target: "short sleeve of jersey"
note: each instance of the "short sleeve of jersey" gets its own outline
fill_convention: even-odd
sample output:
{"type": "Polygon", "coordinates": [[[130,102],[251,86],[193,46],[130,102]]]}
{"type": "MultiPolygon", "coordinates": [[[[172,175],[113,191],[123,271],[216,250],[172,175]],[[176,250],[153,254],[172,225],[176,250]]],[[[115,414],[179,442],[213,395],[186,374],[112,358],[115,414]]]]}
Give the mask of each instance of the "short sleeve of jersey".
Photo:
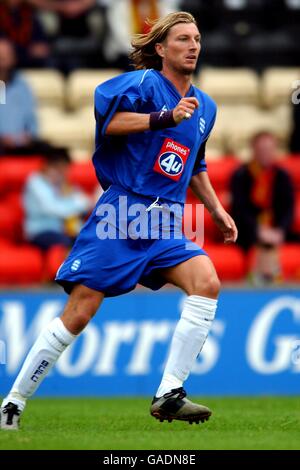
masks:
{"type": "Polygon", "coordinates": [[[146,80],[145,77],[150,70],[141,70],[143,71],[138,71],[126,73],[107,81],[97,87],[95,91],[95,116],[99,133],[104,136],[106,132],[106,129],[112,117],[116,111],[122,111],[137,112],[141,103],[147,101],[152,95],[152,89],[151,80],[146,80]]]}
{"type": "Polygon", "coordinates": [[[211,117],[208,126],[207,126],[205,131],[204,138],[198,152],[194,166],[192,174],[192,176],[194,176],[199,173],[205,171],[207,171],[207,167],[205,159],[205,152],[206,144],[207,142],[214,125],[216,118],[216,114],[217,110],[216,105],[212,99],[208,100],[207,104],[209,108],[209,114],[211,117]]]}

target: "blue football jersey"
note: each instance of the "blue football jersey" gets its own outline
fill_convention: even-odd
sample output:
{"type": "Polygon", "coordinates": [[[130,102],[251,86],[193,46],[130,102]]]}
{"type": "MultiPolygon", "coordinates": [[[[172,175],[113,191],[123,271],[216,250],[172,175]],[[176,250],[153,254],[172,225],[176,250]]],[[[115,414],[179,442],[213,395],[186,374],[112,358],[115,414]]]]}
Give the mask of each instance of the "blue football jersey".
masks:
{"type": "Polygon", "coordinates": [[[125,73],[104,83],[97,87],[95,93],[96,147],[93,160],[97,176],[102,187],[106,189],[112,184],[118,185],[129,191],[146,196],[157,197],[175,202],[184,203],[191,176],[206,170],[204,150],[206,141],[213,127],[216,115],[216,106],[213,100],[206,94],[192,85],[185,97],[197,97],[200,106],[189,120],[185,120],[175,127],[161,130],[140,132],[122,136],[106,136],[106,129],[114,113],[118,111],[125,111],[139,113],[150,113],[156,111],[174,109],[182,97],[172,83],[157,70],[149,69],[125,73]]]}

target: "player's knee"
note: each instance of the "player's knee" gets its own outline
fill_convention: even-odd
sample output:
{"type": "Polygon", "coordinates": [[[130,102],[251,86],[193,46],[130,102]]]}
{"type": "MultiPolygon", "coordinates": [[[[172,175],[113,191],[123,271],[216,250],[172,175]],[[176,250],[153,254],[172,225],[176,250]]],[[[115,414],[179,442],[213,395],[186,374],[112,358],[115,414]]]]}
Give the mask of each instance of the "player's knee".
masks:
{"type": "Polygon", "coordinates": [[[87,288],[84,286],[78,285],[71,294],[72,298],[72,304],[76,306],[80,311],[85,313],[88,317],[92,317],[98,309],[103,298],[103,294],[97,291],[87,288]]]}
{"type": "Polygon", "coordinates": [[[208,277],[204,280],[200,278],[196,280],[195,281],[190,287],[188,293],[188,295],[197,295],[212,298],[217,298],[221,287],[220,282],[217,276],[215,275],[211,275],[213,276],[208,277]]]}
{"type": "Polygon", "coordinates": [[[96,312],[97,310],[96,305],[90,302],[89,305],[86,303],[82,303],[78,302],[77,306],[71,306],[66,308],[61,318],[66,328],[72,333],[76,335],[80,333],[87,325],[96,312]]]}
{"type": "Polygon", "coordinates": [[[74,334],[79,334],[86,326],[97,311],[100,305],[102,297],[99,293],[86,288],[82,288],[79,285],[71,294],[69,301],[67,305],[61,318],[64,323],[66,327],[70,331],[74,334]]]}
{"type": "Polygon", "coordinates": [[[221,284],[219,279],[217,276],[213,276],[208,282],[207,287],[206,285],[207,291],[207,295],[208,297],[217,298],[219,294],[221,286],[221,284]]]}
{"type": "Polygon", "coordinates": [[[88,296],[85,295],[78,299],[78,304],[77,315],[81,317],[83,322],[85,321],[88,323],[89,320],[94,316],[97,311],[99,307],[99,298],[96,296],[92,295],[88,296]]]}
{"type": "Polygon", "coordinates": [[[95,297],[91,297],[89,298],[83,298],[81,302],[80,300],[78,303],[78,308],[76,309],[76,313],[75,315],[78,323],[80,323],[82,327],[82,329],[86,326],[93,317],[97,311],[99,306],[99,302],[97,298],[95,297]]]}

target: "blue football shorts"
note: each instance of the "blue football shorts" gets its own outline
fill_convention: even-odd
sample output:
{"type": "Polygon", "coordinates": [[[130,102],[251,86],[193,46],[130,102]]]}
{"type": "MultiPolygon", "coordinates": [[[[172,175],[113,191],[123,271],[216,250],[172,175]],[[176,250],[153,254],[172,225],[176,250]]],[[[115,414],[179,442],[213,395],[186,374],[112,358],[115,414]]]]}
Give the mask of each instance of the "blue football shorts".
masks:
{"type": "Polygon", "coordinates": [[[95,208],[79,234],[70,253],[59,269],[55,281],[60,284],[69,295],[75,284],[80,284],[92,289],[103,292],[107,297],[121,295],[134,289],[138,283],[154,290],[158,290],[167,282],[162,275],[161,269],[177,265],[195,256],[206,255],[205,251],[189,240],[181,233],[179,238],[178,231],[173,228],[178,226],[178,220],[182,215],[171,217],[175,211],[170,210],[170,202],[163,201],[129,192],[112,184],[109,189],[102,194],[95,208]],[[167,214],[166,219],[168,223],[162,221],[163,214],[167,214]]]}

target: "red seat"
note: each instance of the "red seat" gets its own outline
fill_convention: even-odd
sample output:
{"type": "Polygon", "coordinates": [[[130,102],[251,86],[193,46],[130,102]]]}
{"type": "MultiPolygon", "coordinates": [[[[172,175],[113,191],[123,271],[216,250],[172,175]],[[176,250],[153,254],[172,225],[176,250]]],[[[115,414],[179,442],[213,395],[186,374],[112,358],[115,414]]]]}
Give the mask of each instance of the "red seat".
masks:
{"type": "Polygon", "coordinates": [[[91,161],[87,162],[81,163],[73,163],[70,168],[68,178],[70,183],[81,188],[81,189],[90,194],[94,192],[96,188],[99,183],[97,179],[93,165],[91,161]]]}
{"type": "MultiPolygon", "coordinates": [[[[217,195],[225,209],[225,210],[229,210],[230,205],[231,201],[231,195],[230,191],[225,189],[226,190],[216,190],[217,194],[217,195]]],[[[192,189],[188,188],[187,193],[186,202],[184,203],[189,204],[198,204],[202,202],[197,198],[197,196],[190,190],[192,189]]]]}
{"type": "Polygon", "coordinates": [[[296,157],[296,156],[293,158],[287,158],[278,162],[279,166],[286,170],[289,174],[293,181],[296,190],[300,190],[300,156],[296,157]]]}
{"type": "Polygon", "coordinates": [[[216,225],[211,216],[207,210],[205,210],[204,215],[204,237],[205,243],[222,243],[223,241],[223,236],[221,232],[216,225]]]}
{"type": "Polygon", "coordinates": [[[42,279],[43,261],[41,252],[36,248],[27,245],[19,246],[8,245],[2,247],[0,251],[0,284],[5,285],[14,285],[19,284],[26,285],[37,282],[40,282],[42,279]]]}
{"type": "Polygon", "coordinates": [[[294,281],[300,282],[300,244],[284,244],[280,249],[280,260],[282,268],[283,274],[285,280],[294,281]]]}
{"type": "Polygon", "coordinates": [[[22,241],[23,237],[23,219],[24,217],[21,196],[19,193],[9,193],[5,198],[1,200],[0,207],[0,231],[1,237],[6,238],[13,242],[18,242],[22,241]]]}
{"type": "Polygon", "coordinates": [[[229,189],[231,177],[234,171],[241,165],[240,161],[230,157],[231,158],[225,158],[221,160],[208,162],[207,167],[209,176],[213,186],[216,191],[225,191],[229,189]]]}
{"type": "Polygon", "coordinates": [[[7,248],[8,246],[9,248],[12,244],[12,242],[8,239],[4,237],[3,238],[1,233],[0,242],[0,251],[7,248]]]}
{"type": "Polygon", "coordinates": [[[7,239],[12,240],[15,238],[15,231],[18,224],[18,220],[11,208],[4,203],[0,204],[0,232],[2,237],[7,239]]]}
{"type": "Polygon", "coordinates": [[[199,213],[196,204],[187,204],[185,207],[183,221],[183,233],[187,239],[197,243],[199,245],[203,244],[203,234],[204,220],[202,220],[201,212],[199,213]]]}
{"type": "MultiPolygon", "coordinates": [[[[293,243],[291,244],[285,244],[281,246],[279,251],[280,261],[284,281],[300,281],[300,244],[293,243]]],[[[254,268],[256,260],[256,248],[254,247],[248,252],[247,260],[248,270],[252,271],[254,268]]]]}
{"type": "Polygon", "coordinates": [[[31,173],[40,169],[43,163],[43,159],[40,157],[5,157],[0,159],[0,191],[2,194],[9,191],[22,191],[24,184],[28,177],[31,173]]]}
{"type": "MultiPolygon", "coordinates": [[[[184,220],[185,227],[187,226],[192,229],[196,231],[196,227],[203,226],[203,221],[200,220],[196,221],[196,215],[197,213],[195,207],[197,204],[201,204],[200,200],[189,190],[187,196],[185,207],[184,220]]],[[[211,242],[222,242],[224,237],[214,222],[206,208],[204,211],[204,240],[211,242]]],[[[224,208],[228,211],[230,207],[230,195],[229,191],[219,191],[217,194],[224,208]]]]}
{"type": "Polygon", "coordinates": [[[231,192],[228,190],[224,190],[222,191],[217,191],[217,195],[221,203],[226,211],[230,212],[231,200],[231,192]]]}
{"type": "Polygon", "coordinates": [[[243,280],[246,274],[246,261],[245,256],[243,252],[238,246],[232,245],[212,245],[208,244],[204,245],[204,249],[208,254],[213,262],[219,277],[221,281],[238,281],[243,280]]]}
{"type": "Polygon", "coordinates": [[[204,208],[204,214],[202,208],[200,207],[201,203],[194,201],[192,203],[190,198],[190,202],[186,203],[185,206],[183,221],[183,231],[186,238],[196,243],[201,246],[203,244],[204,240],[208,239],[211,241],[215,241],[216,238],[215,233],[215,226],[207,210],[204,208]]]}
{"type": "Polygon", "coordinates": [[[60,265],[62,264],[66,257],[68,250],[63,246],[59,245],[55,245],[49,249],[46,255],[45,263],[46,269],[45,277],[50,281],[53,281],[55,277],[57,271],[60,265]]]}

